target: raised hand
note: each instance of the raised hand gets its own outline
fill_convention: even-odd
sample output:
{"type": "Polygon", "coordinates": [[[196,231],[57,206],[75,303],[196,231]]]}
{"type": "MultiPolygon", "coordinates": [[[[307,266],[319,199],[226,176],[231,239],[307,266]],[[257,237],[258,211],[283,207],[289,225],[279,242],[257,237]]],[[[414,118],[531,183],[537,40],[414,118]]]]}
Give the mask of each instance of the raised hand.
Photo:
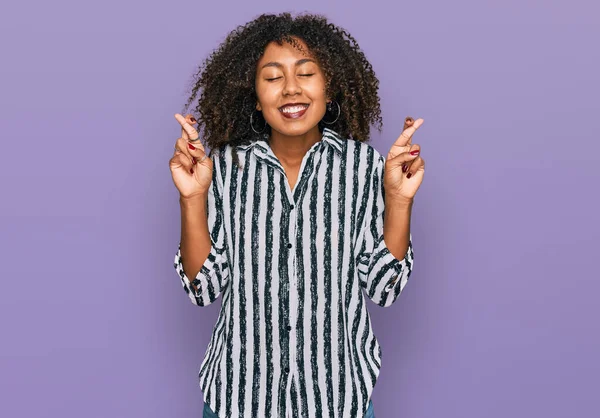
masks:
{"type": "Polygon", "coordinates": [[[176,119],[182,127],[181,137],[177,139],[175,146],[175,152],[169,163],[170,168],[174,182],[182,198],[189,198],[207,194],[212,180],[213,163],[211,158],[206,155],[205,150],[199,139],[199,135],[195,128],[191,125],[197,122],[191,115],[186,115],[185,119],[181,114],[175,114],[176,119]]]}
{"type": "Polygon", "coordinates": [[[392,146],[387,156],[385,165],[384,176],[384,185],[386,196],[386,200],[388,198],[411,201],[414,197],[423,180],[425,163],[421,156],[421,147],[417,144],[412,144],[412,137],[414,133],[424,122],[423,118],[415,120],[412,124],[412,118],[406,118],[405,128],[392,146]]]}

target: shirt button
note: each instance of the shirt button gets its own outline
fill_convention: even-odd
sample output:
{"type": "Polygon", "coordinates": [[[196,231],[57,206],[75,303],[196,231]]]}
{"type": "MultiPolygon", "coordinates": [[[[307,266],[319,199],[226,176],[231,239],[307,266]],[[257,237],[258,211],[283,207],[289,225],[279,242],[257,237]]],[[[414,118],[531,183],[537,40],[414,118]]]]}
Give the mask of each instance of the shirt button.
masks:
{"type": "Polygon", "coordinates": [[[287,328],[288,332],[289,331],[293,328],[292,327],[288,325],[287,328]]]}
{"type": "Polygon", "coordinates": [[[288,243],[287,246],[288,250],[290,248],[292,248],[292,244],[290,243],[288,243]]]}
{"type": "Polygon", "coordinates": [[[290,208],[290,210],[293,210],[294,209],[294,205],[291,205],[290,208]]]}
{"type": "Polygon", "coordinates": [[[287,367],[284,369],[285,373],[289,373],[289,368],[287,367]]]}

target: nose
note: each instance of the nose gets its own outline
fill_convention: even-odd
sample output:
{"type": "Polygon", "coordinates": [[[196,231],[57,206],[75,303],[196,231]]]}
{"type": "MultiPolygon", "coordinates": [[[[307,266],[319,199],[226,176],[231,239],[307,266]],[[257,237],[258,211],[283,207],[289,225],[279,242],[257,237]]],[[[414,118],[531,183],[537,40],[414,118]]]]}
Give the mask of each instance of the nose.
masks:
{"type": "Polygon", "coordinates": [[[283,94],[286,95],[292,95],[301,93],[301,88],[294,76],[290,77],[286,77],[286,81],[283,90],[283,94]]]}

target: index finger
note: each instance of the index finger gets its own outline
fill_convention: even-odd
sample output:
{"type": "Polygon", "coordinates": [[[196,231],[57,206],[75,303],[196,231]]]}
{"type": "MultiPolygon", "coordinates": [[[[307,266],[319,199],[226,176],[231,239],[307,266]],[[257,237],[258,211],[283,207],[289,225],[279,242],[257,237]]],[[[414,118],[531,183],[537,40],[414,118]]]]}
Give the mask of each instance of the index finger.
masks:
{"type": "Polygon", "coordinates": [[[413,124],[404,130],[397,139],[394,144],[395,145],[402,146],[411,145],[412,141],[412,136],[417,129],[423,124],[424,120],[420,118],[415,120],[413,124]]]}
{"type": "Polygon", "coordinates": [[[187,140],[194,140],[198,139],[199,134],[193,126],[191,126],[183,116],[179,114],[175,114],[175,117],[182,127],[182,137],[187,140]],[[184,136],[187,135],[187,138],[184,136]]]}

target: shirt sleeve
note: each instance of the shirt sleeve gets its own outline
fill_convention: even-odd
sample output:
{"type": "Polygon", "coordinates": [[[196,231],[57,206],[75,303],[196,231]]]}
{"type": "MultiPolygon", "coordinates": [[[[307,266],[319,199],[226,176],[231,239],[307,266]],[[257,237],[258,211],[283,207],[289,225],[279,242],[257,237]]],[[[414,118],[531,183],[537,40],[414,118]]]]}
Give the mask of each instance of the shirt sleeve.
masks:
{"type": "Polygon", "coordinates": [[[208,228],[211,240],[211,249],[204,263],[196,277],[192,280],[185,274],[182,263],[180,243],[174,261],[174,266],[181,279],[182,285],[194,305],[205,306],[214,302],[229,283],[230,269],[227,254],[227,249],[222,195],[217,178],[219,167],[218,159],[213,153],[213,178],[208,192],[207,209],[208,228]]]}
{"type": "Polygon", "coordinates": [[[383,157],[379,156],[371,181],[368,193],[368,203],[363,224],[362,238],[360,242],[360,251],[356,259],[358,275],[361,284],[369,298],[379,305],[385,307],[389,306],[396,300],[407,283],[412,271],[414,258],[412,242],[412,234],[410,234],[409,246],[406,254],[403,259],[396,259],[386,245],[383,235],[385,194],[384,195],[383,178],[385,162],[383,157]]]}

